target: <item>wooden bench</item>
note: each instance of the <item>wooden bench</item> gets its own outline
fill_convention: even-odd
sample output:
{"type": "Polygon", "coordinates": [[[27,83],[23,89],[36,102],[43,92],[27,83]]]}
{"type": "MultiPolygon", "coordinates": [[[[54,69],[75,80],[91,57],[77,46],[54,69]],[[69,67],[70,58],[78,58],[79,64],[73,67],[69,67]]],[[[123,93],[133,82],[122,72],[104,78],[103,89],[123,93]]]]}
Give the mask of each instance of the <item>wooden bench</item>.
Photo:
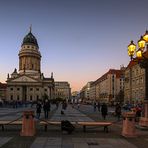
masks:
{"type": "MultiPolygon", "coordinates": [[[[50,125],[60,125],[61,127],[61,121],[50,121],[46,120],[48,121],[40,121],[39,125],[40,123],[40,125],[44,125],[44,130],[47,131],[47,126],[50,125]]],[[[71,122],[72,124],[76,124],[76,122],[71,122]]]]}
{"type": "Polygon", "coordinates": [[[104,128],[104,132],[108,132],[108,126],[112,125],[112,122],[77,122],[77,124],[83,126],[83,131],[86,132],[86,126],[94,126],[98,127],[99,126],[103,126],[104,128]]]}
{"type": "Polygon", "coordinates": [[[1,119],[0,124],[1,128],[2,126],[2,131],[4,131],[4,127],[7,125],[22,125],[22,121],[21,120],[17,121],[12,121],[14,122],[8,121],[2,121],[1,119]]]}

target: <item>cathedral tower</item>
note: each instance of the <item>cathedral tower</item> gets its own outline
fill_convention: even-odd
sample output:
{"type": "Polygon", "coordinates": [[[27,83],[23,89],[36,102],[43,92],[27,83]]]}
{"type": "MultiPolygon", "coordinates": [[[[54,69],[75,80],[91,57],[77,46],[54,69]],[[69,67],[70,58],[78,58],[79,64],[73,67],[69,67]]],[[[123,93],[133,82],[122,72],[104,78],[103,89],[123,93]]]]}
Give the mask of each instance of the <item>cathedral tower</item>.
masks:
{"type": "Polygon", "coordinates": [[[32,35],[31,29],[30,27],[30,32],[24,37],[21,47],[21,51],[20,49],[18,56],[19,54],[19,74],[25,74],[35,76],[39,75],[41,72],[41,63],[40,65],[41,59],[41,55],[39,50],[39,46],[38,45],[37,40],[33,34],[32,35]]]}

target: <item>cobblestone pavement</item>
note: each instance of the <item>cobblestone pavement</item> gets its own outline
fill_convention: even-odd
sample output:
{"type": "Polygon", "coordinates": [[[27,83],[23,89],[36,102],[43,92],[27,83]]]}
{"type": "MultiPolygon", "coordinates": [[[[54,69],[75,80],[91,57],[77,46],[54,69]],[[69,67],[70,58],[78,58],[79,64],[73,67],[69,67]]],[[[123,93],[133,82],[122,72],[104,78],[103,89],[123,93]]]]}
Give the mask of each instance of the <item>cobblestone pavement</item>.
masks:
{"type": "MultiPolygon", "coordinates": [[[[122,121],[121,121],[112,125],[109,129],[109,133],[107,133],[103,132],[103,128],[102,127],[96,128],[88,128],[86,132],[84,134],[82,127],[76,126],[75,130],[72,134],[68,135],[67,133],[63,132],[61,132],[60,126],[49,126],[48,131],[44,133],[44,127],[39,125],[37,125],[36,134],[34,137],[21,137],[20,135],[21,127],[16,127],[8,126],[4,132],[0,132],[0,147],[3,148],[49,148],[84,148],[82,147],[89,148],[147,148],[148,144],[148,131],[144,131],[137,129],[137,134],[138,136],[134,138],[126,138],[121,136],[122,126],[122,121]]],[[[58,110],[53,110],[53,111],[50,115],[50,120],[59,121],[63,120],[78,121],[87,121],[102,120],[102,118],[99,112],[95,112],[92,110],[92,106],[81,106],[78,110],[77,107],[73,108],[69,105],[66,111],[65,110],[65,115],[60,115],[61,108],[60,106],[58,110]]],[[[115,117],[111,115],[108,115],[108,119],[106,120],[112,121],[116,121],[115,117]]],[[[15,115],[15,117],[17,117],[17,113],[14,109],[15,115]]],[[[11,112],[9,109],[8,109],[9,117],[11,112]]],[[[1,112],[0,112],[0,116],[3,113],[1,112]]],[[[4,111],[3,109],[3,112],[7,112],[6,110],[4,111]]],[[[43,118],[43,114],[42,112],[42,116],[43,118]]],[[[7,117],[4,118],[7,119],[7,117]]],[[[1,116],[0,117],[1,120],[1,116]]]]}
{"type": "Polygon", "coordinates": [[[66,138],[68,139],[46,137],[37,137],[33,144],[32,143],[31,148],[63,148],[126,148],[137,148],[137,147],[125,140],[120,138],[116,139],[107,138],[109,139],[101,138],[66,138]]]}
{"type": "Polygon", "coordinates": [[[0,147],[6,143],[13,138],[11,137],[0,137],[0,147]]]}

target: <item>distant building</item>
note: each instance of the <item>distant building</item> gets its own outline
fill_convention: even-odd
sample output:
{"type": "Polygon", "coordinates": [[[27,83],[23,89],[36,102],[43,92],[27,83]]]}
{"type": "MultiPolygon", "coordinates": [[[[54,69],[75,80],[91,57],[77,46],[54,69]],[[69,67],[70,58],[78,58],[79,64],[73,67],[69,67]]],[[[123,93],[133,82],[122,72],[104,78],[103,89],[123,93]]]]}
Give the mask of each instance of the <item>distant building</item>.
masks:
{"type": "Polygon", "coordinates": [[[90,85],[89,96],[90,100],[92,100],[93,101],[97,99],[96,92],[96,83],[97,85],[96,81],[92,82],[90,85]]]}
{"type": "Polygon", "coordinates": [[[54,81],[53,74],[51,74],[51,77],[45,78],[43,73],[41,73],[41,53],[40,53],[38,44],[37,40],[33,34],[32,33],[30,28],[30,32],[25,36],[21,45],[21,48],[18,55],[19,57],[19,70],[18,70],[15,68],[13,73],[10,76],[8,73],[7,80],[7,99],[13,101],[11,100],[26,101],[33,101],[41,99],[43,99],[45,95],[50,99],[53,99],[54,97],[54,81]]]}
{"type": "Polygon", "coordinates": [[[61,82],[63,81],[55,81],[55,98],[61,98],[61,99],[69,101],[71,97],[71,91],[70,84],[67,82],[63,82],[65,81],[61,82]]]}
{"type": "Polygon", "coordinates": [[[0,100],[6,100],[6,96],[7,84],[5,83],[1,83],[0,81],[0,100]]]}
{"type": "Polygon", "coordinates": [[[80,92],[78,91],[74,91],[73,93],[72,91],[71,102],[73,103],[77,103],[82,101],[80,97],[80,92]]]}
{"type": "MultiPolygon", "coordinates": [[[[121,99],[121,94],[123,95],[124,87],[124,72],[125,68],[123,67],[119,70],[115,69],[111,69],[106,73],[95,81],[90,85],[90,99],[92,100],[96,100],[102,102],[113,102],[117,100],[119,101],[121,99]]],[[[123,97],[125,96],[122,96],[123,97]]]]}
{"type": "Polygon", "coordinates": [[[83,101],[87,101],[90,100],[90,87],[93,82],[92,80],[91,82],[89,82],[81,89],[80,93],[80,97],[83,101]]]}

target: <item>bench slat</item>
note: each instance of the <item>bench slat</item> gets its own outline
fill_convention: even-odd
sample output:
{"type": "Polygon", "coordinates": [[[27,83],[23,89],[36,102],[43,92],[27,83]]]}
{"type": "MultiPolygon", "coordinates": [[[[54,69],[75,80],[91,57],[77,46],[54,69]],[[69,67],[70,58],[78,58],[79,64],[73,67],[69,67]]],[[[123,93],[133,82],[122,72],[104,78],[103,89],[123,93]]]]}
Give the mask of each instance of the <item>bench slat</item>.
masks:
{"type": "Polygon", "coordinates": [[[13,121],[15,122],[7,121],[0,121],[0,125],[4,125],[8,124],[13,125],[21,125],[22,123],[22,121],[13,121]],[[10,122],[11,122],[11,123],[10,124],[10,122]]]}
{"type": "Polygon", "coordinates": [[[110,122],[77,122],[77,124],[81,125],[92,126],[96,126],[94,125],[99,126],[108,126],[113,124],[110,122]]]}

